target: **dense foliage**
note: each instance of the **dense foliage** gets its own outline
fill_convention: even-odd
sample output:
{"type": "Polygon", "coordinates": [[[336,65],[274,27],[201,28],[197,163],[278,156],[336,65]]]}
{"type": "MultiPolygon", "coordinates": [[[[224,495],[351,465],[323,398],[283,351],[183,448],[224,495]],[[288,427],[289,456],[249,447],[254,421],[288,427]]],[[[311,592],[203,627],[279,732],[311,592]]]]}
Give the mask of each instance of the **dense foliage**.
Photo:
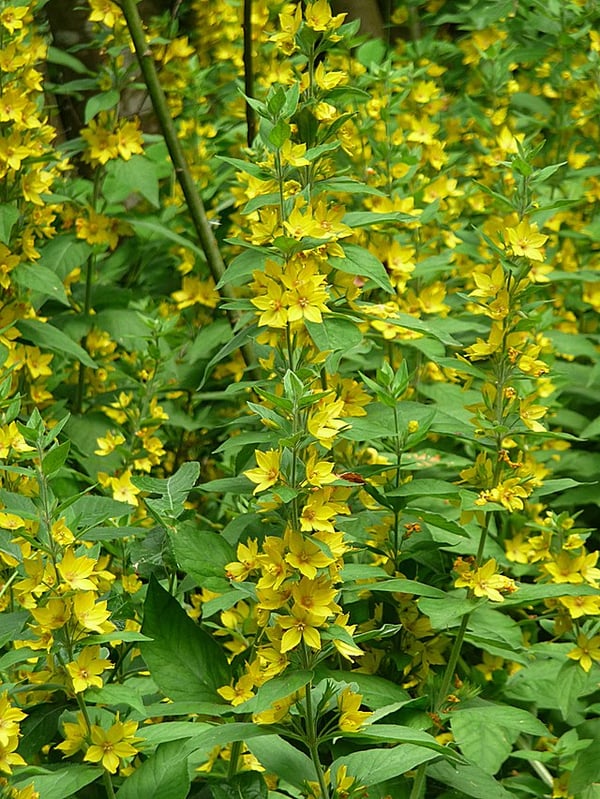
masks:
{"type": "Polygon", "coordinates": [[[600,572],[593,527],[598,504],[600,245],[600,6],[596,0],[396,2],[382,39],[368,39],[324,0],[313,2],[191,0],[141,26],[134,1],[87,0],[81,40],[66,50],[52,42],[44,0],[3,0],[0,4],[0,670],[0,795],[17,799],[192,799],[359,799],[600,797],[600,572]]]}

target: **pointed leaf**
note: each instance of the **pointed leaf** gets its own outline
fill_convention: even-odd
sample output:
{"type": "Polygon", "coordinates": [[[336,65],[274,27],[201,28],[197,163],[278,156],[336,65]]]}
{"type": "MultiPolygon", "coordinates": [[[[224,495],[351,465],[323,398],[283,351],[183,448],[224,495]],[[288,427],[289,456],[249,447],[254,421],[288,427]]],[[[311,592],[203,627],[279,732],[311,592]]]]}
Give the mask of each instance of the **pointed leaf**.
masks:
{"type": "Polygon", "coordinates": [[[217,688],[229,683],[229,669],[223,649],[206,631],[194,623],[177,601],[162,587],[152,575],[148,588],[144,609],[143,634],[152,638],[152,642],[142,642],[140,648],[153,679],[167,697],[173,700],[191,700],[213,702],[221,705],[222,701],[216,692],[217,688]]]}

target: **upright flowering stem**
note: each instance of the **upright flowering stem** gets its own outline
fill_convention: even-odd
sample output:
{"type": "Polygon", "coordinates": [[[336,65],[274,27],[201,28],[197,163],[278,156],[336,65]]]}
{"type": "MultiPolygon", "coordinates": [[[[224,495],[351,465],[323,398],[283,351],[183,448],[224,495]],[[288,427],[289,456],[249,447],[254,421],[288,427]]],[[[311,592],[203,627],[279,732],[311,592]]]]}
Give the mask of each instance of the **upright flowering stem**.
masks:
{"type": "MultiPolygon", "coordinates": [[[[306,728],[306,742],[312,760],[314,765],[318,780],[322,799],[330,799],[330,795],[325,776],[323,767],[320,761],[318,750],[318,741],[315,716],[313,711],[311,691],[312,687],[312,679],[306,687],[305,699],[306,707],[305,730],[306,728]]],[[[306,667],[309,668],[312,660],[310,652],[304,643],[302,646],[306,667]]]]}
{"type": "MultiPolygon", "coordinates": [[[[210,272],[216,284],[223,278],[226,268],[194,179],[192,175],[174,124],[168,106],[145,36],[135,0],[122,0],[121,6],[132,41],[134,45],[138,62],[172,162],[175,169],[176,176],[184,195],[193,225],[205,255],[210,272]]],[[[254,361],[253,348],[247,343],[240,347],[246,366],[251,366],[254,361]]],[[[226,310],[227,316],[233,328],[237,323],[237,316],[230,310],[226,310]]],[[[225,297],[232,299],[231,287],[227,284],[221,289],[225,297]]]]}
{"type": "MultiPolygon", "coordinates": [[[[94,272],[96,267],[97,257],[95,250],[93,250],[86,262],[85,288],[83,314],[87,323],[90,316],[92,301],[92,292],[94,276],[94,272]]],[[[85,365],[79,361],[78,380],[75,402],[75,412],[79,414],[82,410],[83,402],[85,391],[85,365]]],[[[102,183],[104,175],[104,168],[98,167],[95,172],[93,186],[91,206],[94,212],[97,210],[97,206],[100,198],[102,183]]]]}

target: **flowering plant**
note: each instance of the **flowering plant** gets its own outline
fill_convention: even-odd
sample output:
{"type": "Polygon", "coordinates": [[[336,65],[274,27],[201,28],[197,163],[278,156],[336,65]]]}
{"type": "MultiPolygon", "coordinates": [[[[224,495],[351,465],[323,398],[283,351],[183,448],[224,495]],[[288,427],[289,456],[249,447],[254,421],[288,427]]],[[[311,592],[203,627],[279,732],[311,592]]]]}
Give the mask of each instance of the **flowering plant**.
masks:
{"type": "Polygon", "coordinates": [[[73,44],[54,5],[34,0],[4,0],[0,5],[0,562],[0,793],[14,799],[135,798],[383,799],[387,797],[597,797],[600,579],[594,511],[597,504],[598,371],[599,11],[594,0],[520,4],[418,0],[392,6],[377,39],[326,1],[186,2],[142,22],[134,1],[87,0],[73,44]]]}

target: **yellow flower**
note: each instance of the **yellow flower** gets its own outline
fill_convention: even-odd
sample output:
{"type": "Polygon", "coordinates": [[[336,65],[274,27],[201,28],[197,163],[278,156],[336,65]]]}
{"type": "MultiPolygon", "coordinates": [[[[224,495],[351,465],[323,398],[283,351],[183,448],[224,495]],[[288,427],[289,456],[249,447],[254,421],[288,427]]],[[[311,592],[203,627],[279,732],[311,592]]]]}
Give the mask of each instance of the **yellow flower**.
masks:
{"type": "Polygon", "coordinates": [[[541,234],[540,235],[536,224],[530,224],[527,220],[522,219],[515,228],[506,228],[506,237],[511,246],[512,251],[515,256],[522,256],[531,260],[542,262],[544,259],[543,246],[549,237],[541,234]]]}
{"type": "Polygon", "coordinates": [[[57,598],[50,598],[45,606],[31,609],[31,614],[41,627],[45,630],[53,630],[61,628],[69,619],[71,615],[71,607],[69,603],[57,598]]]}
{"type": "Polygon", "coordinates": [[[293,649],[299,645],[302,640],[312,649],[321,650],[321,641],[320,634],[317,628],[321,625],[322,621],[319,617],[299,607],[291,610],[291,616],[280,616],[277,620],[279,626],[286,631],[282,634],[281,645],[281,654],[293,649]]]}
{"type": "Polygon", "coordinates": [[[305,482],[315,487],[321,487],[336,480],[336,476],[333,472],[334,464],[326,461],[320,461],[317,451],[312,451],[305,465],[305,470],[306,478],[305,482]]]}
{"type": "Polygon", "coordinates": [[[337,591],[332,585],[330,580],[327,577],[321,576],[315,579],[310,579],[303,576],[300,581],[294,584],[292,588],[292,595],[294,602],[294,607],[302,609],[309,612],[323,621],[335,612],[340,610],[339,606],[334,601],[337,591]]]}
{"type": "Polygon", "coordinates": [[[18,708],[14,707],[8,699],[7,692],[4,692],[0,698],[0,746],[8,747],[10,738],[19,735],[19,723],[26,718],[26,714],[18,708]]]}
{"type": "Polygon", "coordinates": [[[19,739],[17,735],[9,737],[6,744],[0,743],[0,772],[12,774],[12,765],[25,766],[26,762],[16,751],[19,744],[19,739]]]}
{"type": "Polygon", "coordinates": [[[105,437],[99,437],[96,442],[98,447],[93,453],[100,456],[106,456],[110,454],[119,446],[125,442],[125,437],[120,433],[113,433],[112,431],[108,431],[105,437]]]}
{"type": "Polygon", "coordinates": [[[118,477],[109,477],[108,484],[112,489],[114,499],[137,507],[139,503],[137,496],[141,491],[134,486],[131,480],[131,472],[128,468],[118,477]]]}
{"type": "Polygon", "coordinates": [[[256,724],[272,724],[283,720],[288,713],[289,709],[295,700],[295,695],[277,700],[272,703],[271,707],[266,710],[253,714],[252,721],[256,724]]]}
{"type": "Polygon", "coordinates": [[[261,287],[265,292],[265,294],[251,298],[252,304],[261,311],[258,322],[259,326],[268,326],[274,328],[285,328],[287,323],[288,316],[287,309],[287,293],[282,286],[270,279],[263,279],[261,287]]]}
{"type": "Polygon", "coordinates": [[[225,568],[228,578],[241,582],[247,579],[251,572],[258,568],[258,544],[256,539],[251,539],[244,543],[238,544],[236,555],[239,560],[226,564],[225,568]]]}
{"type": "Polygon", "coordinates": [[[285,559],[288,564],[310,579],[314,579],[317,574],[317,569],[326,567],[334,562],[333,558],[326,554],[318,545],[296,532],[289,532],[286,537],[286,542],[290,551],[285,559]]]}
{"type": "Polygon", "coordinates": [[[300,521],[302,531],[321,531],[334,532],[334,527],[331,521],[337,514],[348,514],[349,512],[346,505],[332,500],[332,496],[334,489],[331,487],[324,487],[313,491],[309,496],[302,510],[300,521]]]}
{"type": "Polygon", "coordinates": [[[84,240],[91,245],[98,244],[107,244],[111,249],[115,249],[119,241],[119,237],[127,229],[116,219],[112,219],[104,214],[98,213],[91,208],[87,208],[85,216],[78,217],[75,222],[76,234],[77,238],[84,240]]]}
{"type": "Polygon", "coordinates": [[[533,404],[535,398],[531,397],[520,401],[520,417],[524,424],[531,430],[535,432],[545,432],[546,428],[538,420],[544,417],[548,409],[546,406],[537,405],[533,404]]]}
{"type": "Polygon", "coordinates": [[[182,283],[182,288],[171,295],[177,304],[178,309],[182,310],[195,304],[201,304],[211,308],[216,308],[220,300],[220,296],[216,290],[214,280],[207,278],[203,280],[195,276],[184,276],[182,283]]]}
{"type": "Polygon", "coordinates": [[[115,773],[123,759],[136,755],[138,750],[132,745],[141,739],[134,737],[138,726],[137,722],[132,721],[122,722],[118,720],[108,731],[96,725],[91,726],[91,736],[92,744],[87,751],[84,758],[85,762],[99,763],[111,773],[115,773]]]}
{"type": "Polygon", "coordinates": [[[96,593],[87,591],[75,595],[73,599],[74,613],[80,625],[87,630],[95,632],[102,633],[114,631],[115,625],[108,621],[111,612],[107,608],[107,601],[102,601],[96,602],[96,593]]]}
{"type": "Polygon", "coordinates": [[[318,0],[307,4],[305,12],[305,19],[306,25],[315,31],[323,31],[336,29],[341,26],[347,13],[343,13],[333,16],[331,10],[328,0],[318,0]]]}
{"type": "Polygon", "coordinates": [[[9,6],[3,9],[0,13],[0,23],[11,35],[16,30],[22,29],[24,24],[23,20],[27,15],[29,11],[28,5],[24,5],[22,6],[9,6]]]}
{"type": "Polygon", "coordinates": [[[591,669],[593,661],[600,662],[600,634],[589,639],[585,634],[581,633],[577,636],[577,646],[571,652],[567,653],[567,657],[579,662],[580,666],[588,673],[591,669]]]}
{"type": "Polygon", "coordinates": [[[320,401],[319,404],[313,407],[307,423],[308,430],[319,442],[325,448],[330,449],[333,443],[333,439],[341,429],[347,426],[346,422],[342,421],[339,417],[344,413],[344,402],[342,399],[336,400],[328,397],[320,401]]]}
{"type": "Polygon", "coordinates": [[[281,147],[280,153],[283,164],[285,164],[296,167],[306,166],[310,165],[310,161],[304,157],[306,150],[306,144],[294,144],[288,139],[281,147]]]}
{"type": "Polygon", "coordinates": [[[53,540],[61,546],[67,546],[71,544],[75,541],[75,537],[73,533],[67,525],[64,517],[62,517],[53,523],[51,529],[51,533],[53,540]]]}
{"type": "Polygon", "coordinates": [[[458,587],[468,587],[476,597],[486,597],[493,601],[500,602],[505,601],[500,591],[511,592],[515,590],[514,581],[496,572],[496,559],[491,559],[481,567],[476,569],[464,568],[463,562],[457,562],[454,569],[460,574],[454,584],[458,587]]]}
{"type": "Polygon", "coordinates": [[[123,574],[121,577],[121,583],[123,587],[124,591],[132,595],[142,588],[142,583],[136,573],[132,573],[128,575],[123,574]]]}
{"type": "Polygon", "coordinates": [[[312,211],[309,207],[304,214],[301,210],[302,200],[296,202],[294,208],[287,219],[284,223],[284,227],[290,236],[299,240],[305,237],[320,238],[323,236],[323,231],[318,221],[314,219],[312,211]]]}
{"type": "Polygon", "coordinates": [[[600,615],[600,596],[582,596],[576,597],[571,596],[560,598],[560,603],[568,609],[570,617],[574,619],[589,615],[600,615]]]}
{"type": "Polygon", "coordinates": [[[68,548],[64,552],[62,560],[58,564],[57,568],[63,580],[72,591],[94,591],[97,587],[96,583],[92,580],[88,579],[93,572],[96,564],[95,560],[84,556],[77,558],[72,549],[68,548]]]}
{"type": "Polygon", "coordinates": [[[42,354],[38,347],[25,347],[26,358],[25,361],[28,370],[32,378],[47,377],[52,375],[52,371],[49,366],[50,363],[53,358],[53,354],[42,354]]]}
{"type": "Polygon", "coordinates": [[[552,560],[543,564],[543,568],[551,577],[553,583],[560,583],[580,584],[584,582],[584,578],[580,572],[581,567],[584,562],[583,556],[572,557],[566,552],[562,551],[552,560]]]}
{"type": "Polygon", "coordinates": [[[23,436],[19,431],[15,422],[11,422],[9,425],[0,427],[0,459],[6,459],[11,450],[17,453],[21,453],[34,451],[34,447],[27,444],[23,436]]]}
{"type": "Polygon", "coordinates": [[[253,493],[256,494],[266,490],[277,483],[281,479],[280,466],[280,462],[281,456],[279,450],[271,450],[264,452],[260,450],[255,450],[255,456],[258,464],[257,468],[246,470],[243,474],[253,482],[257,484],[253,493]]]}
{"type": "Polygon", "coordinates": [[[25,523],[23,519],[15,514],[4,512],[0,512],[0,529],[9,530],[14,531],[25,527],[25,523]]]}
{"type": "Polygon", "coordinates": [[[254,681],[251,675],[245,674],[234,684],[227,686],[223,686],[216,691],[234,707],[241,704],[254,696],[253,688],[254,686],[254,681]]]}
{"type": "Polygon", "coordinates": [[[502,669],[504,665],[504,658],[492,655],[487,652],[483,652],[483,662],[474,666],[484,675],[486,681],[492,681],[494,672],[502,669]]]}
{"type": "Polygon", "coordinates": [[[113,28],[121,18],[122,15],[118,6],[110,0],[89,0],[91,12],[88,18],[91,22],[96,22],[101,23],[109,28],[113,28]]]}
{"type": "Polygon", "coordinates": [[[92,645],[84,648],[79,655],[76,660],[67,664],[66,668],[72,680],[74,692],[77,693],[84,691],[89,687],[95,687],[102,688],[103,682],[100,676],[104,670],[114,667],[109,660],[99,657],[100,653],[100,645],[92,645]]]}
{"type": "Polygon", "coordinates": [[[63,758],[68,757],[76,753],[82,749],[86,740],[88,733],[88,728],[84,717],[82,713],[78,712],[76,716],[76,722],[63,722],[62,726],[64,731],[65,740],[56,746],[55,748],[63,753],[63,758]]]}
{"type": "Polygon", "coordinates": [[[320,62],[315,71],[314,78],[317,86],[325,91],[331,90],[339,85],[347,82],[347,73],[340,71],[334,71],[326,72],[322,61],[320,62]]]}
{"type": "Polygon", "coordinates": [[[341,730],[347,732],[358,732],[365,724],[372,714],[371,712],[359,711],[362,701],[362,696],[353,692],[349,687],[346,687],[338,697],[338,707],[340,711],[340,716],[338,724],[341,730]]]}

